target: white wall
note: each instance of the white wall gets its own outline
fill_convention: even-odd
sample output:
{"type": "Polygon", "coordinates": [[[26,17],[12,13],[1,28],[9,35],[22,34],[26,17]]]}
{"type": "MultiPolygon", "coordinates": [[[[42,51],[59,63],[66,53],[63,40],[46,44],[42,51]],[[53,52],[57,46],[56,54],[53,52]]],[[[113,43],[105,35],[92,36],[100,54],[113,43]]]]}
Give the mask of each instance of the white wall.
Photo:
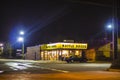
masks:
{"type": "Polygon", "coordinates": [[[37,46],[27,47],[27,52],[25,58],[25,59],[36,60],[34,59],[39,60],[40,58],[40,45],[37,46]]]}

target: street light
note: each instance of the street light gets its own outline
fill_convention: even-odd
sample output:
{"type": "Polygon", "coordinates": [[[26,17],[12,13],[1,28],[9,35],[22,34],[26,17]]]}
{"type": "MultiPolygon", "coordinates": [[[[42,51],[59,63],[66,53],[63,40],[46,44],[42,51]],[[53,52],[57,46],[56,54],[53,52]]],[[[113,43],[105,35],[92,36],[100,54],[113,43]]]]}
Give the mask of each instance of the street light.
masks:
{"type": "Polygon", "coordinates": [[[113,28],[114,32],[114,55],[113,58],[114,56],[113,60],[114,59],[110,68],[113,69],[120,69],[120,57],[118,51],[118,40],[117,42],[118,36],[118,6],[119,0],[113,0],[113,10],[112,8],[113,12],[113,21],[112,19],[114,30],[113,28]]]}
{"type": "Polygon", "coordinates": [[[110,23],[107,27],[110,29],[113,27],[110,23]]]}
{"type": "Polygon", "coordinates": [[[18,40],[20,42],[24,42],[24,38],[23,37],[19,37],[18,40]]]}
{"type": "Polygon", "coordinates": [[[24,31],[20,31],[19,35],[20,33],[20,35],[24,35],[24,31]]]}
{"type": "Polygon", "coordinates": [[[24,60],[24,31],[21,31],[19,32],[20,36],[18,39],[19,42],[22,42],[22,57],[24,60]]]}
{"type": "Polygon", "coordinates": [[[114,27],[113,22],[111,25],[110,23],[107,27],[107,28],[112,30],[112,51],[113,55],[112,53],[113,59],[114,61],[114,27]]]}

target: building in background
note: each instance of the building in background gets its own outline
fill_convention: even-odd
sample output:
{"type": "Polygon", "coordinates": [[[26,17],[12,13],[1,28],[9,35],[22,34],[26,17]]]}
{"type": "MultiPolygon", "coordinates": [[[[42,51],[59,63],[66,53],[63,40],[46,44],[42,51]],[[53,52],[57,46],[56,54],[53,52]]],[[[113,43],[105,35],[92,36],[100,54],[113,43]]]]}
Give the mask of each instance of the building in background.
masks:
{"type": "MultiPolygon", "coordinates": [[[[87,50],[86,53],[86,57],[87,57],[89,61],[112,61],[113,59],[113,55],[114,55],[112,47],[112,42],[111,42],[98,46],[92,48],[87,50]]],[[[118,39],[118,55],[120,52],[120,39],[118,39]]]]}
{"type": "Polygon", "coordinates": [[[81,57],[82,57],[82,51],[87,49],[87,45],[88,47],[87,43],[66,43],[60,42],[62,43],[54,43],[41,45],[41,53],[40,51],[41,55],[41,59],[44,60],[64,60],[64,58],[72,56],[76,56],[74,55],[81,57]]]}
{"type": "MultiPolygon", "coordinates": [[[[63,60],[65,56],[66,57],[67,57],[76,55],[80,57],[82,57],[82,52],[85,51],[85,55],[89,62],[90,61],[92,62],[97,61],[112,61],[113,57],[112,44],[111,42],[106,43],[98,46],[99,45],[95,46],[92,46],[92,48],[89,47],[88,49],[88,44],[86,43],[76,43],[72,42],[74,43],[70,42],[58,42],[56,43],[44,44],[36,46],[28,47],[27,48],[26,59],[39,60],[63,60]]],[[[118,52],[120,52],[120,39],[118,39],[118,52]]]]}
{"type": "Polygon", "coordinates": [[[113,52],[111,46],[111,45],[112,44],[109,43],[96,47],[89,49],[86,51],[86,56],[88,60],[93,62],[96,61],[111,61],[112,59],[113,54],[112,56],[113,52]]]}
{"type": "Polygon", "coordinates": [[[42,60],[62,60],[66,57],[74,56],[75,55],[81,57],[82,57],[82,51],[87,49],[88,45],[87,43],[69,43],[59,42],[57,43],[53,43],[40,45],[31,47],[27,47],[26,59],[32,59],[35,60],[35,59],[39,60],[37,59],[42,60]]]}
{"type": "Polygon", "coordinates": [[[27,47],[27,51],[25,55],[25,59],[34,60],[40,60],[40,45],[35,46],[27,47]]]}
{"type": "Polygon", "coordinates": [[[0,58],[2,56],[4,47],[3,48],[3,43],[0,43],[0,58]]]}

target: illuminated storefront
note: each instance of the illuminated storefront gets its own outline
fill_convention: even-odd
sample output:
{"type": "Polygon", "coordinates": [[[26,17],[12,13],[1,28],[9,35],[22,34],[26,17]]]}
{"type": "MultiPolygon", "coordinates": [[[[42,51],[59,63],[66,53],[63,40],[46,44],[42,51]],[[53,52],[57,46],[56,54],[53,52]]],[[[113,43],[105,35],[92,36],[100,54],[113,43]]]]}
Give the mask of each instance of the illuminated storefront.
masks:
{"type": "Polygon", "coordinates": [[[76,55],[81,57],[82,55],[82,50],[83,50],[87,49],[88,45],[85,43],[53,43],[49,44],[45,44],[40,46],[40,51],[41,49],[40,54],[41,60],[61,60],[65,57],[73,56],[76,55]]]}

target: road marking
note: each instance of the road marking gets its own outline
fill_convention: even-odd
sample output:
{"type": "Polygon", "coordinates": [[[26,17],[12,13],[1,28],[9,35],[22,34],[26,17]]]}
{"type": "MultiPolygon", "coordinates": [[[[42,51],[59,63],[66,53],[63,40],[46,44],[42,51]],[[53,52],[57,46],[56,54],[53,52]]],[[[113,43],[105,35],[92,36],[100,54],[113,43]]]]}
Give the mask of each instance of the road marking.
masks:
{"type": "Polygon", "coordinates": [[[5,71],[0,71],[0,73],[3,73],[5,71]]]}
{"type": "Polygon", "coordinates": [[[44,69],[55,71],[59,72],[68,73],[69,71],[62,70],[50,68],[45,67],[33,66],[29,65],[31,64],[27,64],[19,63],[10,62],[5,64],[11,67],[10,68],[16,71],[19,70],[24,70],[29,68],[30,67],[34,67],[44,69]]]}
{"type": "Polygon", "coordinates": [[[69,71],[62,70],[50,68],[40,67],[38,68],[45,69],[55,71],[59,72],[68,73],[69,71]]]}
{"type": "Polygon", "coordinates": [[[49,70],[56,71],[66,73],[70,72],[69,71],[61,70],[55,69],[51,69],[49,70]]]}

